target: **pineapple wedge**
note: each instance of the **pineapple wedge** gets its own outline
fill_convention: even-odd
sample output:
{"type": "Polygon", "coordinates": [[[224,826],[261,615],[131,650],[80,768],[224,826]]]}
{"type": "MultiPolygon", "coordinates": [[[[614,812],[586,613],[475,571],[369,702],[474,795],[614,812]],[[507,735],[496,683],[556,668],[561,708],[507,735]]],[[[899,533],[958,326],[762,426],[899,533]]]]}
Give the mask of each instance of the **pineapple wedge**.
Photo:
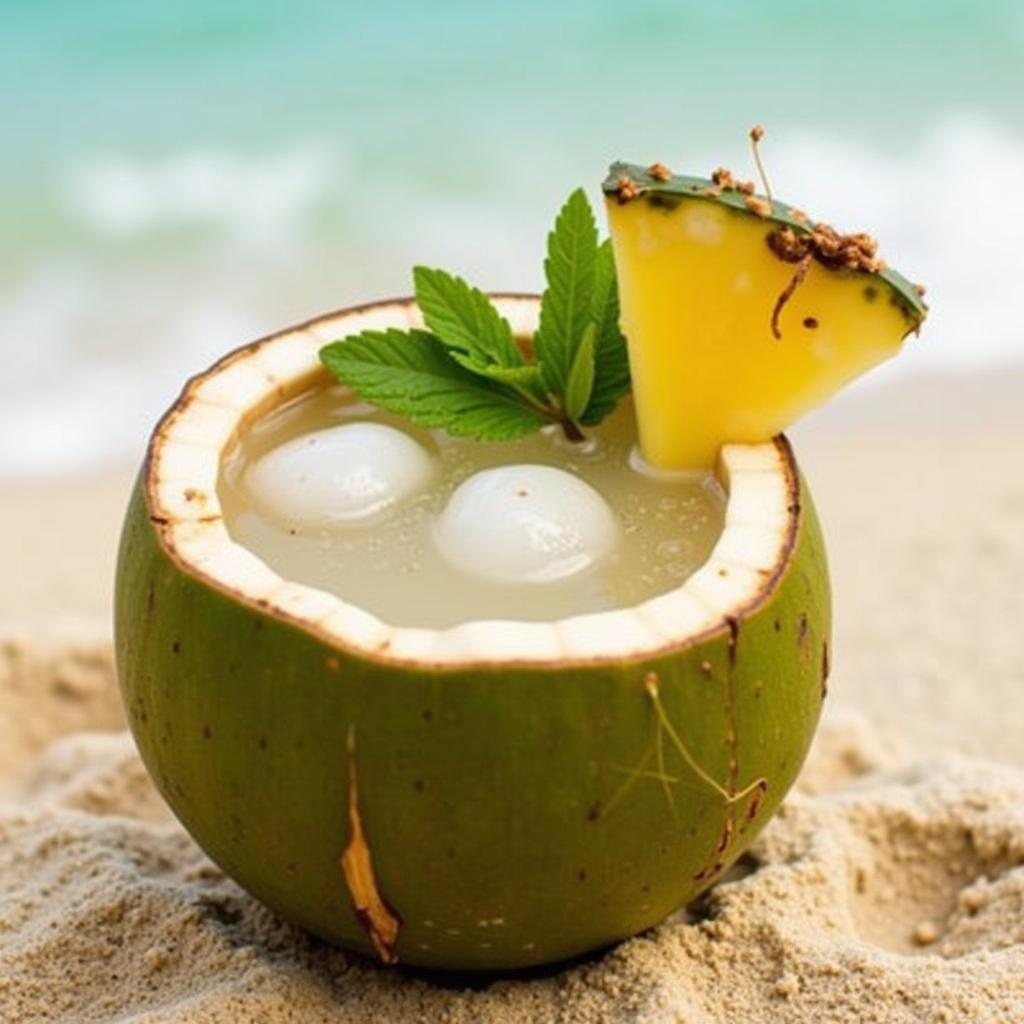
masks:
{"type": "Polygon", "coordinates": [[[874,258],[874,242],[865,235],[841,236],[785,205],[752,195],[752,187],[734,181],[727,171],[716,172],[714,180],[670,175],[660,164],[647,169],[617,162],[604,184],[620,292],[622,329],[627,337],[641,452],[653,467],[672,470],[712,466],[724,442],[755,443],[769,440],[851,380],[899,351],[906,335],[918,329],[926,314],[921,290],[874,258]]]}

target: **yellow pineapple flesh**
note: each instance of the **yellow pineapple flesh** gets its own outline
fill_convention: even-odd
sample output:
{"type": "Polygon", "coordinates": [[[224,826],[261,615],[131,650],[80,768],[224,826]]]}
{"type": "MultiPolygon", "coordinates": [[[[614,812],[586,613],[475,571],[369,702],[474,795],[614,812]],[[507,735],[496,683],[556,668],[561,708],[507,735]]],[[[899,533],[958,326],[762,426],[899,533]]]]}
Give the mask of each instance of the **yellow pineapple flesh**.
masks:
{"type": "Polygon", "coordinates": [[[665,178],[659,166],[654,177],[639,167],[614,164],[605,188],[619,287],[622,329],[627,337],[641,452],[652,466],[669,470],[711,466],[722,444],[765,442],[874,365],[898,353],[907,334],[918,328],[926,312],[916,287],[867,257],[861,261],[877,270],[838,268],[826,253],[812,252],[810,225],[800,212],[700,178],[665,178]]]}

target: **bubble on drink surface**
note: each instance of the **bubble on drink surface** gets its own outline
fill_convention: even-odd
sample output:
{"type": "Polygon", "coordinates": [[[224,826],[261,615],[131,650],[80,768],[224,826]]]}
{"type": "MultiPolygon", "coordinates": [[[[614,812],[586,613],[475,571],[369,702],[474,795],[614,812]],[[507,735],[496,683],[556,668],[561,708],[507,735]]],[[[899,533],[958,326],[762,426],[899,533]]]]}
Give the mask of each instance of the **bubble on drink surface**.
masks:
{"type": "Polygon", "coordinates": [[[380,423],[359,422],[340,425],[302,435],[268,452],[251,465],[245,475],[245,487],[260,510],[291,525],[305,528],[340,529],[362,524],[422,490],[437,472],[434,458],[420,443],[397,429],[380,423]]]}
{"type": "Polygon", "coordinates": [[[436,525],[436,543],[446,559],[467,574],[498,584],[550,583],[568,578],[593,566],[612,553],[619,539],[618,521],[604,498],[589,484],[565,471],[546,465],[523,464],[495,467],[474,474],[456,488],[436,525]]]}

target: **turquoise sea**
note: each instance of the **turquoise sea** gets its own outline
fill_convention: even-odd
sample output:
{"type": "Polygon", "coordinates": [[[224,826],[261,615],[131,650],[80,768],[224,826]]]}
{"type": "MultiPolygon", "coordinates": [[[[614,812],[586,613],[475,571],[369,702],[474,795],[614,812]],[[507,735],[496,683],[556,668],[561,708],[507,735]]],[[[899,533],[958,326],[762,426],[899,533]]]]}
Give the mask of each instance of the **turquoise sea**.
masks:
{"type": "Polygon", "coordinates": [[[138,454],[145,431],[185,378],[223,351],[272,328],[348,302],[407,291],[413,262],[443,264],[488,287],[536,288],[544,233],[561,199],[580,182],[595,189],[610,159],[661,160],[679,169],[705,171],[722,162],[750,175],[746,130],[756,120],[768,126],[764,154],[776,192],[837,225],[876,232],[888,260],[928,286],[934,316],[899,373],[1024,359],[1018,298],[1024,218],[1024,7],[1020,0],[903,2],[578,2],[305,3],[91,0],[3,0],[0,9],[0,479],[87,471],[138,454]]]}

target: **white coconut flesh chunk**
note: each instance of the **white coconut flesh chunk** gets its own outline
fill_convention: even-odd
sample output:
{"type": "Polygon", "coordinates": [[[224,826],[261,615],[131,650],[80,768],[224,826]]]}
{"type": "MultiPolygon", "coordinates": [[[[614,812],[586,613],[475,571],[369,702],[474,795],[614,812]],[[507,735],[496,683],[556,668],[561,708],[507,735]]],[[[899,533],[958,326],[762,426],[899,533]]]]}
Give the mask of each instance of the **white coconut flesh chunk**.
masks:
{"type": "MultiPolygon", "coordinates": [[[[437,630],[396,627],[334,595],[283,579],[225,530],[217,492],[219,467],[249,423],[279,402],[303,389],[334,382],[317,360],[318,345],[369,327],[403,329],[419,320],[412,300],[401,300],[331,315],[266,339],[228,356],[191,382],[153,435],[144,484],[150,517],[164,550],[185,571],[254,608],[254,612],[278,614],[341,648],[377,660],[453,667],[500,661],[541,664],[641,657],[699,640],[768,599],[793,548],[800,520],[800,484],[789,446],[783,441],[757,445],[726,445],[722,450],[717,474],[727,495],[724,529],[707,562],[679,586],[631,608],[576,616],[552,622],[476,621],[437,630]]],[[[614,546],[603,530],[607,505],[599,498],[585,529],[577,524],[579,546],[594,558],[604,557],[614,546]]],[[[536,329],[538,299],[524,296],[500,296],[495,304],[519,334],[536,329]]],[[[394,494],[425,470],[421,457],[407,464],[397,455],[399,467],[394,494]]],[[[486,553],[490,566],[510,565],[496,542],[486,553]]]]}
{"type": "Polygon", "coordinates": [[[258,508],[273,518],[292,526],[339,530],[354,524],[363,524],[422,490],[435,474],[435,461],[421,444],[394,427],[368,422],[344,424],[305,434],[268,451],[246,470],[244,479],[246,490],[258,508]]]}
{"type": "Polygon", "coordinates": [[[523,464],[494,467],[474,474],[455,488],[438,522],[436,532],[437,545],[446,559],[467,575],[498,584],[546,584],[572,577],[598,564],[615,548],[619,535],[617,519],[605,500],[591,485],[563,470],[545,465],[523,464]]]}

